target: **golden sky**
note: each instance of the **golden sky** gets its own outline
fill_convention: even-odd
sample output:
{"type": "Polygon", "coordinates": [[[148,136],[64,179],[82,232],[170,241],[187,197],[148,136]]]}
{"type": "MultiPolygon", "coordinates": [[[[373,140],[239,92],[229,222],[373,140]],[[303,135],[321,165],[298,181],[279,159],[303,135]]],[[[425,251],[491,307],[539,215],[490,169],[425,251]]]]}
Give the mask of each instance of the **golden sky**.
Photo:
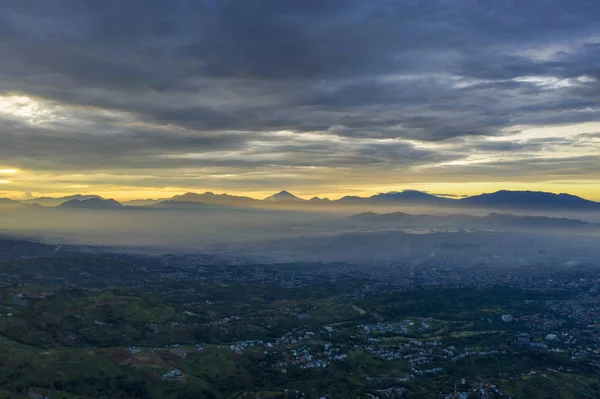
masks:
{"type": "MultiPolygon", "coordinates": [[[[48,158],[33,159],[14,157],[14,162],[0,165],[0,195],[12,198],[28,196],[61,196],[79,193],[100,195],[121,200],[140,198],[164,198],[190,191],[197,192],[212,191],[261,198],[283,189],[308,198],[315,196],[337,198],[347,195],[367,196],[382,192],[412,189],[455,196],[472,195],[504,189],[545,191],[558,193],[565,192],[600,201],[600,179],[598,175],[600,152],[600,122],[555,126],[516,126],[505,129],[509,132],[496,137],[463,138],[432,142],[409,139],[349,139],[317,132],[271,132],[262,142],[252,143],[233,151],[210,150],[200,153],[188,152],[184,149],[171,153],[168,147],[160,148],[146,159],[129,161],[127,153],[115,158],[124,165],[111,165],[111,147],[119,148],[120,135],[103,137],[108,144],[100,144],[97,148],[87,146],[85,135],[72,141],[88,154],[71,153],[70,141],[66,141],[58,154],[52,154],[52,143],[48,141],[48,158]],[[93,158],[102,157],[98,165],[85,165],[93,158]],[[176,161],[173,165],[155,167],[165,161],[176,161]],[[365,147],[373,152],[364,155],[365,147]],[[378,156],[390,158],[379,161],[378,156]],[[286,152],[280,152],[280,147],[285,147],[286,152]]],[[[47,126],[54,130],[55,119],[61,121],[72,119],[81,124],[87,122],[77,115],[81,107],[65,107],[39,99],[15,95],[0,97],[0,104],[4,104],[3,116],[36,130],[47,126]]],[[[166,127],[149,125],[146,128],[162,131],[166,127]]],[[[85,108],[84,113],[96,113],[101,111],[85,108]]],[[[142,149],[145,144],[142,136],[138,144],[142,149]]]]}

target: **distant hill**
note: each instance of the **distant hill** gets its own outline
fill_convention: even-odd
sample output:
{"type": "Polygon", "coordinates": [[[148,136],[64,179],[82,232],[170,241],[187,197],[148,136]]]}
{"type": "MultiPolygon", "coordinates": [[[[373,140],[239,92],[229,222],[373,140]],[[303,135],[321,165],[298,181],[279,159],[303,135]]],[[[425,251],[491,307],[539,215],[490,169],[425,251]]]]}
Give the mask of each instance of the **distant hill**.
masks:
{"type": "Polygon", "coordinates": [[[515,226],[521,226],[550,227],[571,228],[592,226],[596,225],[577,219],[561,218],[538,216],[516,216],[511,214],[491,213],[483,218],[485,221],[495,224],[501,224],[515,226]]]}
{"type": "Polygon", "coordinates": [[[314,204],[329,204],[333,202],[328,198],[321,198],[317,196],[313,197],[307,202],[314,204]]]}
{"type": "Polygon", "coordinates": [[[11,199],[7,198],[0,198],[0,205],[10,204],[14,204],[19,202],[11,199]]]}
{"type": "Polygon", "coordinates": [[[58,208],[65,209],[119,209],[123,208],[123,205],[117,201],[113,199],[106,199],[94,198],[92,199],[82,200],[74,199],[66,202],[58,206],[58,208]]]}
{"type": "Polygon", "coordinates": [[[185,202],[198,202],[206,204],[237,206],[255,206],[261,203],[261,201],[253,198],[241,196],[235,196],[227,194],[215,194],[211,192],[206,192],[202,194],[189,192],[182,195],[178,195],[171,198],[170,201],[185,202]]]}
{"type": "Polygon", "coordinates": [[[371,200],[387,202],[403,202],[419,204],[434,205],[446,205],[454,202],[454,200],[415,190],[405,190],[401,192],[383,193],[370,197],[371,200]]]}
{"type": "Polygon", "coordinates": [[[477,195],[461,199],[457,201],[462,205],[503,209],[534,209],[557,210],[600,210],[600,203],[584,199],[580,197],[568,194],[556,194],[547,192],[527,191],[514,191],[502,190],[493,193],[477,195]]]}
{"type": "Polygon", "coordinates": [[[104,199],[100,196],[96,195],[85,195],[78,194],[69,196],[61,197],[42,197],[26,200],[21,201],[27,204],[38,204],[42,206],[51,207],[55,207],[69,201],[74,200],[78,200],[82,201],[92,199],[104,199]]]}
{"type": "Polygon", "coordinates": [[[204,208],[207,204],[200,202],[185,201],[171,200],[167,200],[161,202],[157,204],[153,204],[146,207],[151,208],[166,208],[187,209],[193,209],[204,208]]]}
{"type": "Polygon", "coordinates": [[[294,195],[289,192],[284,190],[278,193],[265,198],[263,201],[270,202],[295,201],[307,201],[303,199],[294,195]]]}
{"type": "Polygon", "coordinates": [[[415,190],[406,190],[399,192],[395,192],[381,193],[368,197],[346,196],[335,202],[341,203],[364,204],[402,204],[438,206],[450,205],[456,203],[456,200],[443,197],[439,197],[431,194],[415,190]]]}
{"type": "Polygon", "coordinates": [[[600,228],[600,225],[592,224],[577,219],[557,218],[541,216],[518,216],[510,214],[500,213],[491,213],[483,217],[462,214],[452,215],[416,215],[400,212],[381,214],[370,212],[365,212],[351,217],[352,219],[366,223],[385,225],[392,225],[400,227],[474,227],[478,228],[509,227],[554,228],[600,228]]]}
{"type": "Polygon", "coordinates": [[[0,235],[0,259],[25,256],[29,257],[47,255],[53,253],[56,247],[55,245],[50,245],[28,239],[21,239],[4,235],[0,235]]]}
{"type": "Polygon", "coordinates": [[[123,205],[128,206],[144,206],[157,204],[161,202],[168,200],[164,198],[161,199],[138,199],[121,202],[123,205]]]}
{"type": "Polygon", "coordinates": [[[18,201],[7,198],[0,198],[0,209],[5,209],[25,208],[29,206],[18,201]]]}

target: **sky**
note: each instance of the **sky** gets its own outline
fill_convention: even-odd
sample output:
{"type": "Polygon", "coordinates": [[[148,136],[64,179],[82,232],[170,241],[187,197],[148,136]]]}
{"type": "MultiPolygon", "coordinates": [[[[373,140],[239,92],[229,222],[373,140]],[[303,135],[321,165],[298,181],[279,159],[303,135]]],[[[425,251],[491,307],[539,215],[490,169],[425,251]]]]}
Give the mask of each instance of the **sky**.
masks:
{"type": "Polygon", "coordinates": [[[262,197],[285,188],[301,196],[369,195],[377,192],[416,189],[438,194],[469,195],[505,189],[567,192],[600,201],[600,2],[593,0],[377,0],[250,0],[116,0],[94,1],[64,0],[3,0],[0,17],[0,196],[21,197],[91,193],[121,199],[166,197],[188,191],[213,191],[262,197]]]}

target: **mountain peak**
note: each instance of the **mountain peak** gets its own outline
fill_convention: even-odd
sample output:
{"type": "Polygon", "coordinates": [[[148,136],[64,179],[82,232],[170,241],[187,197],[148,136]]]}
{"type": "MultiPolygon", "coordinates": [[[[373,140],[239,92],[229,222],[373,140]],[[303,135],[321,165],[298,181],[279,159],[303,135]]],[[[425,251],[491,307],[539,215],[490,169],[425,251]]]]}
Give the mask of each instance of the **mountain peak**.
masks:
{"type": "Polygon", "coordinates": [[[309,201],[309,202],[324,203],[328,203],[332,201],[328,198],[327,197],[321,198],[317,196],[313,196],[309,201]]]}
{"type": "Polygon", "coordinates": [[[281,201],[304,201],[304,199],[298,197],[285,190],[283,190],[276,194],[270,196],[264,199],[264,201],[276,202],[281,201]]]}

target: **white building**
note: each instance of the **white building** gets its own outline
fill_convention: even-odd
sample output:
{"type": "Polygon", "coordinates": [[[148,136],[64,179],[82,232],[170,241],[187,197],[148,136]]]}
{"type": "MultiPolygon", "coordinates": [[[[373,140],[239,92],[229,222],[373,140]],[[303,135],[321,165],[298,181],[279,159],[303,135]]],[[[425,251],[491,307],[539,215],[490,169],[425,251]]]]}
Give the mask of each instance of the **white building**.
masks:
{"type": "Polygon", "coordinates": [[[514,319],[512,315],[502,315],[502,321],[505,322],[512,322],[514,319]]]}
{"type": "Polygon", "coordinates": [[[555,334],[547,334],[545,339],[549,341],[553,341],[557,339],[557,335],[555,334]]]}
{"type": "Polygon", "coordinates": [[[163,375],[163,379],[183,379],[184,377],[183,373],[180,371],[176,369],[175,369],[171,371],[170,372],[163,375]]]}

